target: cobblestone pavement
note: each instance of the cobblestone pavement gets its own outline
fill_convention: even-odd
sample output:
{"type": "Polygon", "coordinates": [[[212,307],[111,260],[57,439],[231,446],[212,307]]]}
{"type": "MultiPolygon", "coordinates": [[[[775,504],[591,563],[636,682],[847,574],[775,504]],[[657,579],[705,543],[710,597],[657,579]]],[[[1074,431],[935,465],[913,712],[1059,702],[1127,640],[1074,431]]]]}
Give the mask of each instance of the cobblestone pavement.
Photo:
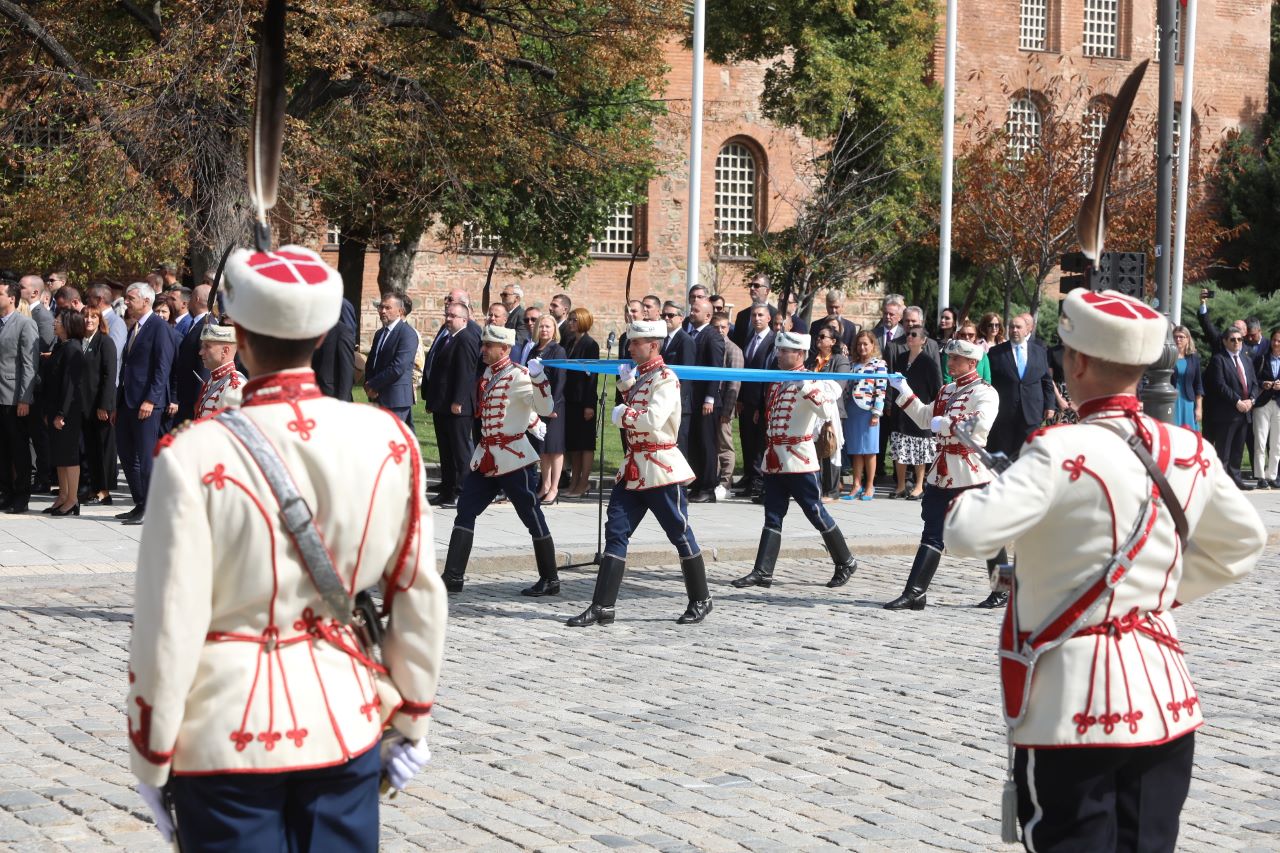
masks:
{"type": "MultiPolygon", "coordinates": [[[[717,607],[703,626],[677,627],[672,620],[683,608],[683,587],[674,565],[631,571],[614,626],[574,631],[560,624],[589,600],[592,577],[585,572],[571,574],[560,600],[525,600],[516,594],[529,572],[493,571],[473,578],[452,607],[448,654],[431,742],[435,760],[410,790],[383,807],[384,849],[481,850],[999,850],[998,807],[1004,756],[992,644],[1000,616],[966,607],[984,593],[978,564],[946,560],[924,613],[885,613],[877,604],[898,592],[908,559],[871,556],[847,587],[833,592],[822,586],[830,569],[821,559],[786,559],[771,590],[737,591],[726,584],[750,564],[720,563],[710,566],[717,607]]],[[[123,698],[133,576],[109,573],[0,577],[0,666],[4,687],[0,705],[0,848],[10,850],[163,849],[134,793],[126,764],[123,698]]],[[[1280,638],[1275,592],[1280,560],[1271,555],[1249,580],[1177,614],[1210,723],[1200,734],[1196,778],[1184,816],[1183,850],[1275,850],[1280,848],[1280,688],[1275,677],[1280,638]]]]}

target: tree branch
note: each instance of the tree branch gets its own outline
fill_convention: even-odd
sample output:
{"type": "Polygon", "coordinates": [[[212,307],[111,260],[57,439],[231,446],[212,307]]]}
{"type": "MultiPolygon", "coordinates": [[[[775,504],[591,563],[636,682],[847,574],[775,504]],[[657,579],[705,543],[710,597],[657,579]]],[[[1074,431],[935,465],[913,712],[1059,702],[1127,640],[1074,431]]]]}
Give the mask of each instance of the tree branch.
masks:
{"type": "Polygon", "coordinates": [[[131,16],[140,22],[157,43],[161,41],[163,33],[161,22],[158,15],[158,3],[156,13],[141,8],[131,0],[118,0],[118,5],[122,8],[131,16]]]}

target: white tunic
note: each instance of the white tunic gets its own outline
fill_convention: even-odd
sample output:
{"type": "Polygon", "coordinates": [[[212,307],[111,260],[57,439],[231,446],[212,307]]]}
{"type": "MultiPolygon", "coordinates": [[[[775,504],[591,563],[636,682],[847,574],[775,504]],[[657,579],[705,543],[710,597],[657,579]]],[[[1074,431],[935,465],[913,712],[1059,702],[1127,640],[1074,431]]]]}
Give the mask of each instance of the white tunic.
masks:
{"type": "Polygon", "coordinates": [[[203,383],[195,409],[195,418],[199,419],[208,416],[221,409],[238,407],[241,402],[243,389],[248,380],[245,376],[237,371],[234,361],[222,365],[210,373],[210,378],[203,383]]]}
{"type": "Polygon", "coordinates": [[[956,423],[969,421],[975,443],[984,446],[999,409],[999,394],[992,386],[982,381],[975,370],[944,386],[932,404],[926,404],[913,394],[898,400],[897,404],[920,428],[929,429],[933,416],[944,416],[945,420],[940,430],[935,432],[939,439],[938,453],[928,475],[928,483],[940,488],[956,489],[985,484],[991,480],[991,473],[969,448],[954,437],[956,423]]]}
{"type": "Polygon", "coordinates": [[[276,448],[313,513],[317,527],[351,593],[379,585],[393,617],[383,646],[385,671],[363,660],[353,634],[323,614],[321,600],[281,522],[279,506],[267,481],[243,445],[215,419],[162,439],[151,482],[150,501],[138,558],[127,711],[132,771],[141,781],[158,786],[170,775],[284,771],[333,765],[359,754],[379,742],[385,721],[412,739],[425,735],[440,667],[447,610],[445,593],[435,567],[431,516],[422,495],[422,469],[417,442],[402,422],[383,409],[323,398],[309,369],[266,375],[247,384],[242,409],[276,448]]]}
{"type": "MultiPolygon", "coordinates": [[[[1162,446],[1155,420],[1137,415],[1155,444],[1151,454],[1161,465],[1187,517],[1190,538],[1183,554],[1172,518],[1162,507],[1138,549],[1130,572],[1103,600],[1085,629],[1041,657],[1032,677],[1026,715],[1013,731],[1014,744],[1027,747],[1155,745],[1178,737],[1202,725],[1201,707],[1177,635],[1171,608],[1197,599],[1249,572],[1265,545],[1265,530],[1257,512],[1228,477],[1212,448],[1195,432],[1166,425],[1167,443],[1162,446]]],[[[1139,460],[1107,423],[1127,437],[1135,431],[1136,397],[1125,396],[1090,401],[1081,406],[1081,424],[1049,428],[1036,434],[1010,469],[984,489],[964,492],[950,507],[943,535],[951,552],[988,559],[1007,541],[1016,540],[1017,561],[1015,589],[1006,616],[1006,641],[1015,615],[1021,633],[1037,630],[1056,609],[1079,598],[1078,592],[1097,579],[1105,562],[1128,537],[1153,486],[1139,460]]],[[[1009,670],[1001,669],[1006,695],[1017,688],[1009,670]]]]}
{"type": "Polygon", "coordinates": [[[617,387],[627,408],[623,411],[621,422],[627,445],[627,453],[616,479],[631,490],[656,488],[673,484],[687,484],[694,479],[693,471],[677,445],[681,416],[680,382],[673,372],[668,369],[660,356],[656,357],[637,367],[631,381],[618,380],[617,387]]]}
{"type": "Polygon", "coordinates": [[[828,405],[840,396],[840,388],[829,380],[793,380],[776,383],[770,386],[766,400],[766,446],[761,470],[767,474],[789,474],[819,471],[820,463],[814,444],[815,437],[822,424],[829,419],[828,405]]]}
{"type": "Polygon", "coordinates": [[[537,462],[539,458],[525,434],[538,415],[547,416],[554,410],[554,404],[549,381],[545,373],[535,381],[529,377],[527,368],[504,358],[485,369],[477,395],[481,437],[473,452],[470,468],[486,476],[501,476],[537,462]]]}

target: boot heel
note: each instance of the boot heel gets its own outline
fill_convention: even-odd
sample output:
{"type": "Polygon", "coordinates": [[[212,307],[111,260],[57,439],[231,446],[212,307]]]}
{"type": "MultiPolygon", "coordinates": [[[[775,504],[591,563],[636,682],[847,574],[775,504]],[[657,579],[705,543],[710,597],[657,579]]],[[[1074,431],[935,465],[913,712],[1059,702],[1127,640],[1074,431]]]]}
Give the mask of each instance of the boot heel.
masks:
{"type": "Polygon", "coordinates": [[[927,601],[926,596],[922,595],[918,599],[913,599],[909,605],[909,610],[918,611],[925,609],[927,601]]]}
{"type": "Polygon", "coordinates": [[[612,624],[615,620],[615,612],[612,607],[607,610],[602,610],[596,622],[597,625],[606,626],[612,624]]]}

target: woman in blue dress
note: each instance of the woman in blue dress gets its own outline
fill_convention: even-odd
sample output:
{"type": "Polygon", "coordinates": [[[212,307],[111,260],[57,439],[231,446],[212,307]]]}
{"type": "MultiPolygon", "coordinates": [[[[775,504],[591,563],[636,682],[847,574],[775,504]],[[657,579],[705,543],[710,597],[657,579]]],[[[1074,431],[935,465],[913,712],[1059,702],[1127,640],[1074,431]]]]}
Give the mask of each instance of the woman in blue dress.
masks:
{"type": "Polygon", "coordinates": [[[1187,327],[1179,325],[1174,328],[1173,335],[1178,354],[1173,377],[1173,383],[1178,392],[1175,408],[1175,423],[1198,432],[1202,414],[1203,389],[1200,360],[1197,354],[1194,340],[1187,327]]]}
{"type": "MultiPolygon", "coordinates": [[[[851,492],[844,499],[870,501],[874,494],[874,482],[879,445],[880,419],[884,412],[887,383],[886,379],[864,379],[848,384],[845,394],[847,416],[844,422],[844,452],[850,457],[852,476],[851,492]]],[[[867,331],[860,331],[854,339],[850,373],[887,373],[887,366],[881,355],[875,335],[867,331]]]]}

